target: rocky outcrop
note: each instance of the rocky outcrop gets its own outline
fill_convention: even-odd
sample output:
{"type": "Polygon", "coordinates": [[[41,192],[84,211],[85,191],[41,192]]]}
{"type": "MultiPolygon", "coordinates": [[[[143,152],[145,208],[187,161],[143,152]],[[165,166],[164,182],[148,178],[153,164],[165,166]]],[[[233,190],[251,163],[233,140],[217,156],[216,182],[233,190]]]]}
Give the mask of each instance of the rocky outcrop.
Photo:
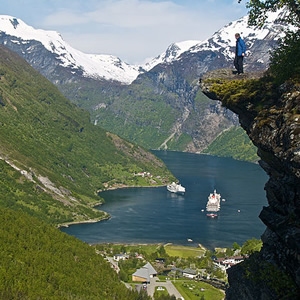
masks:
{"type": "Polygon", "coordinates": [[[263,207],[259,217],[267,227],[262,237],[263,247],[260,253],[253,256],[248,260],[228,271],[230,287],[227,292],[227,299],[296,299],[300,284],[300,198],[300,84],[288,83],[277,87],[273,85],[271,80],[266,77],[254,80],[250,78],[260,77],[259,74],[249,74],[242,76],[234,75],[228,70],[218,70],[206,74],[202,79],[200,84],[203,92],[212,99],[221,100],[223,104],[238,115],[241,125],[246,131],[252,141],[258,148],[258,154],[261,159],[260,164],[270,177],[265,187],[268,203],[268,207],[263,207]]]}

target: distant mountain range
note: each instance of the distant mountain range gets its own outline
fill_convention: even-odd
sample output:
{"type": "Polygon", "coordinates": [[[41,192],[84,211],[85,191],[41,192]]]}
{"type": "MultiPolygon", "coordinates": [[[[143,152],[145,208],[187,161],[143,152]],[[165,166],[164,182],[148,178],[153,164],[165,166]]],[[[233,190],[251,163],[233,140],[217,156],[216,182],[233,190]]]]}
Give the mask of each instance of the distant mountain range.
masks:
{"type": "Polygon", "coordinates": [[[37,70],[58,86],[62,93],[72,101],[90,112],[92,122],[131,141],[136,142],[148,148],[155,149],[169,149],[182,151],[199,152],[203,151],[218,137],[226,130],[238,125],[236,116],[222,107],[220,103],[214,102],[203,96],[198,86],[198,79],[207,71],[220,68],[232,68],[233,62],[235,42],[234,33],[239,32],[247,44],[247,55],[245,59],[245,71],[262,70],[267,68],[270,56],[269,51],[276,47],[277,41],[284,33],[287,28],[280,21],[286,12],[281,11],[271,14],[269,19],[262,29],[248,27],[246,16],[227,25],[218,31],[210,38],[204,41],[186,41],[170,45],[166,51],[144,65],[134,66],[127,64],[116,57],[108,55],[95,55],[85,54],[73,48],[64,41],[58,33],[51,31],[37,30],[18,19],[7,16],[0,16],[0,43],[8,47],[22,56],[37,70]]]}
{"type": "Polygon", "coordinates": [[[164,53],[152,59],[143,65],[131,65],[124,62],[118,57],[111,55],[101,55],[87,54],[75,49],[65,42],[60,34],[55,31],[48,31],[34,28],[28,25],[21,20],[10,16],[2,15],[0,18],[0,23],[1,43],[10,48],[20,48],[20,54],[27,57],[34,56],[34,52],[40,51],[39,46],[43,46],[49,52],[53,59],[57,60],[59,66],[63,67],[73,74],[79,74],[85,77],[96,79],[111,80],[125,84],[129,84],[136,79],[138,75],[150,70],[156,65],[160,63],[168,63],[178,58],[180,54],[186,51],[201,41],[187,41],[171,44],[164,53]]]}

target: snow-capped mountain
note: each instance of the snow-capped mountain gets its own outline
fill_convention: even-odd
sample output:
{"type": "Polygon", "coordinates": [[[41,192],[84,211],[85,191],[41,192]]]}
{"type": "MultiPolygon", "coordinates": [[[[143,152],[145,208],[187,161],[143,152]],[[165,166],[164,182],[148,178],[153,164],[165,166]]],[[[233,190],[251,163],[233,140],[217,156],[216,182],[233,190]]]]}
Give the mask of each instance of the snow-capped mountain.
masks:
{"type": "Polygon", "coordinates": [[[188,50],[192,47],[200,43],[200,41],[198,40],[187,40],[189,41],[185,41],[174,43],[173,43],[168,47],[166,51],[161,54],[148,62],[141,67],[145,70],[148,71],[154,67],[155,66],[162,63],[169,63],[177,59],[184,52],[188,50]]]}
{"type": "Polygon", "coordinates": [[[54,31],[48,31],[34,28],[26,24],[22,20],[9,16],[4,15],[0,16],[0,43],[5,45],[22,56],[33,66],[52,81],[56,83],[61,81],[60,73],[68,74],[68,80],[74,80],[74,75],[96,79],[119,82],[127,85],[131,83],[141,74],[149,71],[159,64],[170,64],[174,62],[189,59],[195,55],[201,57],[201,70],[198,75],[212,68],[228,67],[234,56],[235,39],[234,34],[238,31],[247,44],[247,56],[245,60],[245,69],[266,69],[269,61],[269,50],[274,47],[278,38],[283,35],[286,28],[278,19],[284,15],[284,10],[271,14],[264,27],[260,29],[248,26],[246,16],[227,25],[218,31],[210,38],[204,41],[190,40],[171,44],[163,53],[143,65],[131,65],[124,62],[115,56],[87,54],[75,49],[65,42],[60,34],[54,31]]]}
{"type": "MultiPolygon", "coordinates": [[[[73,69],[74,72],[80,70],[83,76],[108,80],[113,80],[128,84],[132,82],[140,73],[138,66],[128,64],[122,61],[117,57],[110,55],[99,55],[87,54],[75,49],[65,42],[60,34],[54,31],[48,31],[34,28],[24,23],[22,20],[14,18],[10,16],[2,15],[0,18],[0,33],[2,34],[9,35],[10,42],[16,44],[22,44],[23,52],[28,52],[29,53],[33,51],[32,41],[40,42],[48,51],[54,54],[62,67],[73,69]]],[[[9,42],[4,40],[2,44],[6,44],[9,42]]]]}
{"type": "Polygon", "coordinates": [[[289,25],[284,24],[279,20],[284,19],[286,13],[285,9],[278,11],[269,13],[267,21],[261,29],[248,25],[248,16],[243,17],[236,21],[230,23],[219,30],[210,38],[192,47],[188,51],[191,53],[199,53],[205,51],[211,51],[215,53],[219,56],[223,56],[226,61],[233,61],[235,54],[235,33],[240,33],[241,37],[245,40],[247,49],[246,54],[246,66],[252,65],[251,69],[260,68],[267,68],[269,60],[269,52],[276,44],[279,38],[284,36],[287,29],[294,29],[289,25]]]}

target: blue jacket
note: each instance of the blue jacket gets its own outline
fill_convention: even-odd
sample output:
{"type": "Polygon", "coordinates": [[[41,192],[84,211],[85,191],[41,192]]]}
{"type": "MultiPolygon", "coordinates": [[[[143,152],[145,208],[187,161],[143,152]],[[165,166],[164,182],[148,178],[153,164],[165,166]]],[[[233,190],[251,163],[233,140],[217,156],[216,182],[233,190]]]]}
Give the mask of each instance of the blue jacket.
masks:
{"type": "Polygon", "coordinates": [[[236,42],[236,55],[238,56],[242,56],[242,53],[244,53],[244,55],[246,50],[245,43],[242,39],[243,38],[239,37],[236,42]]]}

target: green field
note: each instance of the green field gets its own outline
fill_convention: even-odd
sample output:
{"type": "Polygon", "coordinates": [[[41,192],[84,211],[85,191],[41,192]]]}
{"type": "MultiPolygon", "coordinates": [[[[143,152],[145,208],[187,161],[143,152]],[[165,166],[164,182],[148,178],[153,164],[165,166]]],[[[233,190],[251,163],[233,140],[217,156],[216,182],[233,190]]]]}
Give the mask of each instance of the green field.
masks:
{"type": "Polygon", "coordinates": [[[225,295],[225,294],[218,289],[206,283],[202,282],[198,282],[186,280],[180,280],[173,282],[173,283],[177,289],[184,298],[186,300],[197,300],[201,299],[210,300],[219,300],[224,299],[225,295]]]}
{"type": "Polygon", "coordinates": [[[183,258],[192,257],[196,257],[204,255],[207,249],[203,248],[190,247],[182,246],[170,245],[166,245],[165,247],[166,253],[170,256],[175,256],[183,258]]]}

